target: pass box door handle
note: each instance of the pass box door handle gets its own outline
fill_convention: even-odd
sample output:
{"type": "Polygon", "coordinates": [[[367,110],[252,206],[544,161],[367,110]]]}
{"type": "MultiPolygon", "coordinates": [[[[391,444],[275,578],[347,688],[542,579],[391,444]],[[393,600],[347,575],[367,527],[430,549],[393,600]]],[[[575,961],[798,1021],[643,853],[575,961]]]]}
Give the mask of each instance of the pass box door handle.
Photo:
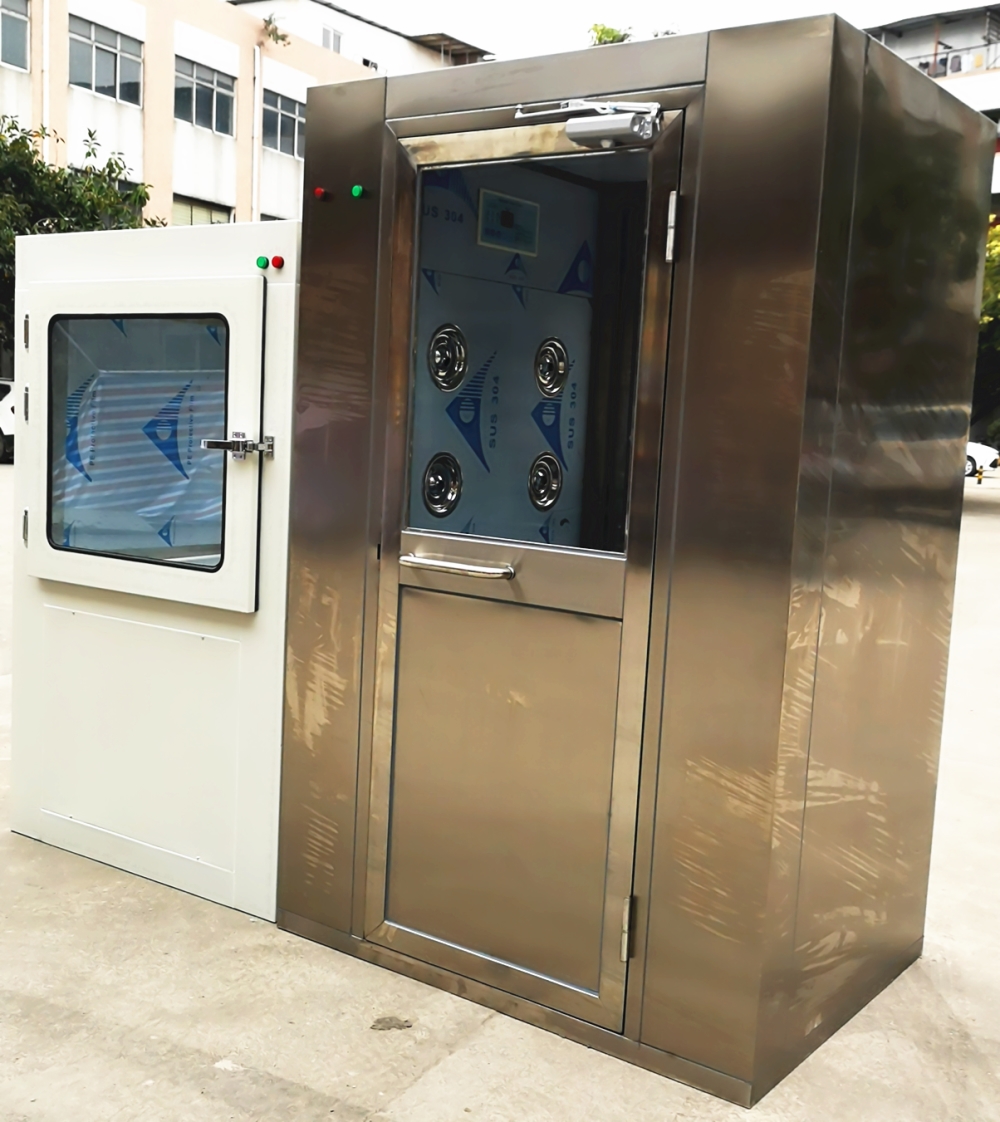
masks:
{"type": "Polygon", "coordinates": [[[406,554],[399,557],[399,564],[405,567],[452,575],[466,576],[481,579],[494,579],[511,580],[515,575],[515,569],[509,564],[487,565],[443,560],[424,557],[413,554],[406,554]]]}
{"type": "Polygon", "coordinates": [[[231,439],[202,439],[201,448],[205,450],[217,450],[230,452],[234,460],[243,460],[248,453],[257,453],[267,456],[273,456],[274,450],[274,437],[265,436],[259,441],[247,439],[245,433],[239,432],[233,432],[231,439]]]}

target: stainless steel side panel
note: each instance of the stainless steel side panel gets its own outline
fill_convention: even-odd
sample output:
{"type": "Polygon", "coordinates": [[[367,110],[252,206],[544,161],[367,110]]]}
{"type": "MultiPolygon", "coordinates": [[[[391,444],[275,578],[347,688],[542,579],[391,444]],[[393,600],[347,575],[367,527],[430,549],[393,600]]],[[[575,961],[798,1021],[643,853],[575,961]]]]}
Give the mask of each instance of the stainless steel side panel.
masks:
{"type": "MultiPolygon", "coordinates": [[[[641,1041],[739,1078],[752,1079],[789,603],[791,563],[833,43],[832,17],[711,33],[694,234],[693,277],[686,317],[687,355],[672,354],[668,379],[685,378],[673,541],[673,563],[641,1034],[641,1041]]],[[[662,580],[669,557],[660,552],[656,580],[662,580]]]]}
{"type": "Polygon", "coordinates": [[[441,964],[461,970],[457,947],[594,995],[599,991],[621,626],[620,622],[404,587],[400,594],[396,720],[385,914],[387,924],[424,933],[441,942],[441,964]]]}
{"type": "Polygon", "coordinates": [[[771,837],[771,863],[764,928],[764,958],[754,1080],[755,1090],[771,1086],[801,1058],[801,1035],[788,1039],[797,1001],[797,988],[790,981],[794,974],[794,946],[802,824],[816,666],[836,418],[848,276],[848,262],[862,106],[862,86],[867,36],[838,19],[835,23],[829,105],[809,355],[792,557],[784,678],[771,837]]]}
{"type": "Polygon", "coordinates": [[[965,460],[966,425],[976,350],[983,242],[986,233],[995,133],[992,124],[937,88],[883,46],[869,40],[850,262],[844,350],[836,417],[833,480],[795,935],[797,984],[789,1035],[803,1055],[870,999],[878,980],[918,953],[922,940],[965,460]]]}
{"type": "Polygon", "coordinates": [[[296,422],[293,468],[279,866],[279,908],[343,931],[351,930],[354,827],[359,734],[360,668],[366,567],[376,559],[367,542],[369,456],[379,215],[377,200],[382,151],[385,81],[370,80],[311,90],[309,100],[310,142],[306,162],[299,348],[295,390],[296,422]],[[359,182],[376,197],[353,200],[349,188],[359,182]],[[312,197],[312,186],[324,186],[332,196],[322,202],[312,197]]]}
{"type": "Polygon", "coordinates": [[[546,56],[476,65],[473,71],[462,67],[389,78],[385,114],[390,118],[440,114],[555,99],[596,96],[640,89],[655,89],[701,83],[705,79],[708,36],[702,33],[546,56]]]}

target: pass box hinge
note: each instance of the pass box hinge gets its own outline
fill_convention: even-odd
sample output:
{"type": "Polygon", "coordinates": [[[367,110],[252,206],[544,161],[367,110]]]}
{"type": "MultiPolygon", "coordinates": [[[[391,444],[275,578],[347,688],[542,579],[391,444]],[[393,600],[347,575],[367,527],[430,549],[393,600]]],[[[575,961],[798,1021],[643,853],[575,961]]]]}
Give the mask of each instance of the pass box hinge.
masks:
{"type": "Polygon", "coordinates": [[[29,344],[29,315],[25,313],[23,325],[23,340],[24,348],[28,350],[29,344]]]}
{"type": "Polygon", "coordinates": [[[630,895],[624,898],[622,910],[622,921],[621,934],[620,957],[621,962],[627,962],[631,955],[631,937],[634,908],[634,897],[630,895]]]}
{"type": "Polygon", "coordinates": [[[28,530],[29,514],[27,509],[23,510],[22,523],[22,539],[25,546],[28,544],[28,530]]]}
{"type": "Polygon", "coordinates": [[[25,422],[27,422],[29,417],[29,387],[25,385],[23,397],[23,417],[25,422]]]}
{"type": "Polygon", "coordinates": [[[671,263],[675,260],[676,242],[676,226],[678,202],[678,194],[677,190],[672,190],[669,196],[667,212],[667,225],[665,259],[666,263],[671,263]]]}
{"type": "Polygon", "coordinates": [[[248,453],[258,453],[264,456],[273,456],[274,450],[274,437],[266,436],[259,441],[246,438],[246,434],[241,432],[233,432],[231,439],[202,439],[201,448],[207,450],[217,450],[230,452],[234,460],[244,460],[248,453]]]}

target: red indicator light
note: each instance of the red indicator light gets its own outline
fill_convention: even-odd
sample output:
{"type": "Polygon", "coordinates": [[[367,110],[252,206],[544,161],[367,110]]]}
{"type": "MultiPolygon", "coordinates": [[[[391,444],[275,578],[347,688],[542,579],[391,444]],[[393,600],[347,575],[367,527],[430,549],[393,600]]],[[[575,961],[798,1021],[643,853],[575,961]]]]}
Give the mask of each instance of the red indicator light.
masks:
{"type": "Polygon", "coordinates": [[[276,255],[271,258],[271,266],[276,269],[281,269],[284,264],[284,259],[281,255],[276,255]]]}
{"type": "Polygon", "coordinates": [[[330,192],[326,189],[320,186],[316,186],[313,191],[313,194],[316,199],[323,201],[327,200],[330,196],[330,192]]]}

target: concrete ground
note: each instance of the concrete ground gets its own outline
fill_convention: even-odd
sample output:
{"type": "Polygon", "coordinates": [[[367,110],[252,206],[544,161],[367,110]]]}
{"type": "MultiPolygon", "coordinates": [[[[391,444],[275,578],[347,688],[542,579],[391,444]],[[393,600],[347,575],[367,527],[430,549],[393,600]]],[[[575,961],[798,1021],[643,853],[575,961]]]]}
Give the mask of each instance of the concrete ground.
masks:
{"type": "MultiPolygon", "coordinates": [[[[302,940],[241,914],[9,833],[4,810],[9,764],[0,763],[0,1122],[218,1122],[312,1122],[327,1118],[371,1122],[711,1122],[745,1118],[737,1108],[431,988],[302,940]],[[394,1018],[410,1027],[377,1029],[381,1018],[394,1018]]],[[[1000,476],[967,488],[924,956],[754,1109],[754,1122],[987,1122],[1000,1119],[1000,823],[996,793],[1000,788],[1000,702],[996,666],[1000,644],[1000,476]]],[[[0,707],[9,698],[10,538],[4,530],[0,552],[0,707]]],[[[11,526],[11,468],[0,466],[0,527],[11,526]]],[[[0,708],[1,739],[9,712],[0,708]]]]}

